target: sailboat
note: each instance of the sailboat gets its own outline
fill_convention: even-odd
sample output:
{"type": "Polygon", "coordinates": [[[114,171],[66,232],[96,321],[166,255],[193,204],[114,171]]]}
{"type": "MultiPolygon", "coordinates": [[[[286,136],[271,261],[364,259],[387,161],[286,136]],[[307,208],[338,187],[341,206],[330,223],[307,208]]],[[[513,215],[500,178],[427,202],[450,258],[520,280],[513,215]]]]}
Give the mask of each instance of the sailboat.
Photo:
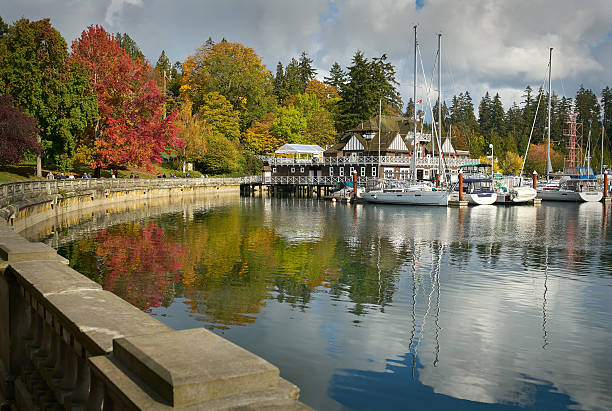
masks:
{"type": "MultiPolygon", "coordinates": [[[[547,184],[539,190],[537,196],[543,200],[550,201],[592,202],[601,201],[603,194],[601,189],[600,191],[591,166],[565,167],[563,175],[559,181],[551,182],[550,177],[550,173],[552,170],[550,157],[551,107],[551,73],[552,53],[553,47],[549,51],[548,100],[548,128],[547,163],[547,184]]],[[[586,156],[591,156],[589,152],[586,156]]]]}
{"type": "MultiPolygon", "coordinates": [[[[376,185],[370,188],[367,192],[362,195],[362,198],[369,202],[376,203],[402,204],[409,205],[432,205],[447,206],[449,194],[447,190],[440,190],[427,184],[416,182],[416,161],[417,111],[415,106],[413,119],[414,123],[413,145],[414,149],[411,164],[411,177],[412,181],[409,183],[404,181],[392,179],[383,179],[378,181],[376,185]]],[[[414,29],[414,100],[416,103],[417,55],[417,27],[415,24],[414,29]]],[[[438,97],[441,102],[441,78],[440,71],[441,55],[440,51],[441,43],[441,34],[439,34],[438,41],[438,97]]],[[[438,104],[440,111],[442,104],[438,104]]]]}

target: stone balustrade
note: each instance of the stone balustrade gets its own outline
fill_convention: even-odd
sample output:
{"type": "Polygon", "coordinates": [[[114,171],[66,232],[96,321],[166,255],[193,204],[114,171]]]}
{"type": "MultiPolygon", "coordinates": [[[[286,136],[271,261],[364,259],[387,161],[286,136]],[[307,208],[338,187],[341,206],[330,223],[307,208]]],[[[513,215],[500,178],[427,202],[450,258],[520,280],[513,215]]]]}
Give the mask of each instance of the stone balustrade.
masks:
{"type": "Polygon", "coordinates": [[[175,331],[113,294],[69,267],[66,260],[56,254],[54,249],[42,243],[30,243],[9,228],[1,227],[0,232],[0,400],[20,410],[37,409],[171,409],[175,408],[216,409],[309,409],[297,400],[300,389],[279,377],[279,370],[268,362],[205,329],[175,331]]]}

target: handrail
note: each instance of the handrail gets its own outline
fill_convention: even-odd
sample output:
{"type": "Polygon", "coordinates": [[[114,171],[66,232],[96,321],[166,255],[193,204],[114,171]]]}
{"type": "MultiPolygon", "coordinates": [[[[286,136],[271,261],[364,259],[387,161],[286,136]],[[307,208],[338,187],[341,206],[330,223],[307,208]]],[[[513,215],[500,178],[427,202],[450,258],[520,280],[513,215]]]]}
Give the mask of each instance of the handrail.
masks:
{"type": "MultiPolygon", "coordinates": [[[[278,165],[318,165],[327,166],[357,164],[371,164],[392,165],[410,165],[412,161],[412,157],[408,156],[374,156],[354,156],[330,157],[306,159],[292,158],[282,158],[267,156],[259,156],[261,160],[271,166],[278,165]]],[[[445,162],[448,167],[458,167],[462,165],[474,163],[475,159],[465,158],[452,158],[446,157],[445,162]]],[[[439,161],[438,157],[421,157],[416,159],[416,167],[429,166],[437,166],[439,161]]]]}

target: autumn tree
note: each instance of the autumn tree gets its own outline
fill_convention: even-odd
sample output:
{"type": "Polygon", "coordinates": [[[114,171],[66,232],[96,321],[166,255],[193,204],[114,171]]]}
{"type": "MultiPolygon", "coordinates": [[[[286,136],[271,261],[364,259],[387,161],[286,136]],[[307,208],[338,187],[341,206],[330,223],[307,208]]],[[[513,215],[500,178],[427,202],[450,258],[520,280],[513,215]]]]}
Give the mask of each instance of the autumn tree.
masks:
{"type": "Polygon", "coordinates": [[[37,140],[38,129],[34,118],[14,107],[14,100],[10,95],[4,94],[0,96],[0,148],[0,164],[6,164],[18,162],[24,158],[27,153],[35,153],[39,154],[42,150],[40,144],[37,140]]]}
{"type": "Polygon", "coordinates": [[[205,95],[203,101],[198,110],[201,119],[212,127],[216,132],[221,134],[231,141],[237,142],[240,137],[240,120],[238,111],[234,109],[232,105],[224,96],[217,92],[210,92],[205,95]]]}
{"type": "Polygon", "coordinates": [[[275,113],[268,113],[259,120],[254,121],[250,128],[244,133],[243,143],[246,150],[256,154],[268,154],[272,153],[285,143],[284,139],[272,133],[271,128],[276,123],[277,118],[275,113]]]}
{"type": "Polygon", "coordinates": [[[179,156],[183,163],[183,172],[186,172],[186,162],[199,162],[203,161],[203,157],[206,152],[207,146],[207,136],[212,133],[212,126],[209,126],[206,122],[201,120],[199,115],[194,115],[192,111],[192,104],[189,100],[181,103],[180,108],[178,111],[175,125],[180,131],[178,136],[183,139],[184,143],[183,147],[178,150],[179,156]]]}
{"type": "MultiPolygon", "coordinates": [[[[60,171],[71,168],[76,145],[83,132],[93,124],[97,115],[96,96],[90,92],[88,77],[82,66],[68,58],[67,45],[60,33],[52,27],[48,19],[33,21],[21,19],[8,28],[8,32],[0,37],[0,90],[11,95],[17,105],[36,120],[43,149],[45,162],[54,162],[60,171]]],[[[39,156],[36,175],[41,176],[42,160],[39,156]]]]}
{"type": "Polygon", "coordinates": [[[239,114],[241,131],[246,130],[254,120],[260,118],[266,113],[270,112],[275,103],[272,91],[271,74],[262,63],[260,58],[254,50],[237,43],[223,41],[215,44],[205,44],[196,51],[195,55],[188,57],[183,65],[183,71],[181,93],[194,102],[194,110],[198,111],[200,106],[204,104],[206,95],[211,92],[216,92],[225,97],[239,114]]]}
{"type": "Polygon", "coordinates": [[[73,44],[72,60],[81,64],[89,70],[91,91],[97,96],[100,114],[98,121],[86,138],[81,141],[79,152],[81,159],[90,163],[94,167],[105,167],[112,165],[150,166],[161,161],[160,154],[182,145],[182,140],[175,138],[176,132],[173,115],[165,117],[163,111],[165,98],[152,80],[148,80],[149,66],[147,62],[140,59],[132,60],[126,51],[101,26],[90,26],[73,44]]]}

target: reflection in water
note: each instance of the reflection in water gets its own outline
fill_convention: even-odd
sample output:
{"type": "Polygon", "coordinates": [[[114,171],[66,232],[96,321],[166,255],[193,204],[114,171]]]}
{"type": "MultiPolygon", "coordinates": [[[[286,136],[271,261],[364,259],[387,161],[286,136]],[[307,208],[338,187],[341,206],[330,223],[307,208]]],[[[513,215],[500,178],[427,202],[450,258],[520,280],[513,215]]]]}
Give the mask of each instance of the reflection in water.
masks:
{"type": "Polygon", "coordinates": [[[468,209],[401,207],[378,205],[334,205],[309,199],[267,199],[245,198],[228,201],[184,204],[170,213],[156,215],[147,212],[106,224],[106,214],[79,225],[48,232],[48,241],[57,245],[74,267],[174,328],[207,327],[278,365],[283,375],[301,387],[303,401],[319,409],[494,408],[526,407],[536,409],[565,408],[612,409],[612,360],[608,354],[612,336],[612,260],[605,209],[599,204],[546,204],[539,207],[476,207],[468,209]]]}

